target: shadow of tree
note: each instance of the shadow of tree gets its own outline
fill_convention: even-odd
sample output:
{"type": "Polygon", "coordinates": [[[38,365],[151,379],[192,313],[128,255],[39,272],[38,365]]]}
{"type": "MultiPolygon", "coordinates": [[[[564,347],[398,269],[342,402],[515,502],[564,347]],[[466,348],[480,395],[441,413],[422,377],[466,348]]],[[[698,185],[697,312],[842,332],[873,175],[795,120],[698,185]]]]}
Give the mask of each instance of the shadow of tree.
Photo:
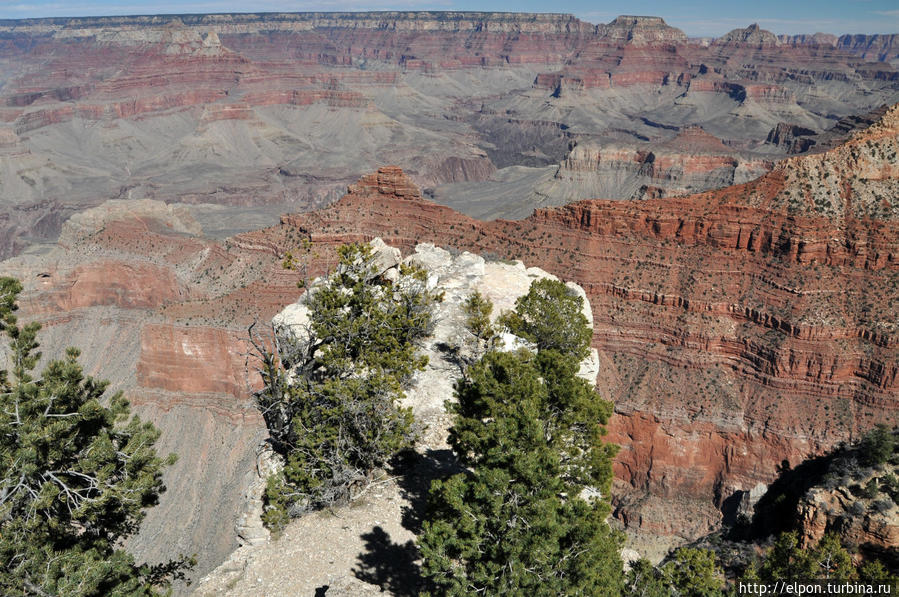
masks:
{"type": "MultiPolygon", "coordinates": [[[[412,539],[403,544],[393,542],[388,533],[379,526],[360,536],[365,542],[365,551],[357,556],[357,566],[353,571],[355,577],[362,581],[376,585],[398,597],[417,596],[421,587],[421,574],[418,548],[412,539]]],[[[402,510],[402,526],[416,535],[420,534],[425,517],[431,482],[435,479],[447,477],[463,470],[450,449],[440,450],[427,450],[423,455],[410,450],[398,456],[392,464],[392,472],[397,475],[397,482],[402,496],[408,503],[402,510]]]]}
{"type": "MultiPolygon", "coordinates": [[[[832,472],[842,475],[847,474],[848,470],[831,471],[843,451],[836,451],[823,455],[813,457],[799,463],[794,469],[786,459],[777,469],[779,476],[769,486],[765,493],[754,506],[754,512],[749,530],[749,538],[760,539],[794,529],[796,525],[796,514],[800,499],[814,486],[824,484],[827,473],[832,472]]],[[[851,468],[857,466],[853,463],[845,463],[851,468]]]]}
{"type": "Polygon", "coordinates": [[[410,504],[403,508],[402,518],[403,527],[418,535],[421,531],[426,514],[429,491],[433,480],[446,478],[464,470],[450,449],[437,450],[429,449],[423,454],[412,452],[402,454],[394,465],[395,469],[400,470],[406,473],[399,476],[398,481],[402,495],[410,504]]]}
{"type": "Polygon", "coordinates": [[[397,597],[413,597],[419,594],[420,568],[418,564],[418,548],[411,539],[404,544],[394,543],[387,532],[378,525],[371,532],[361,535],[365,542],[365,551],[358,556],[358,566],[352,571],[359,580],[375,585],[397,597]]]}

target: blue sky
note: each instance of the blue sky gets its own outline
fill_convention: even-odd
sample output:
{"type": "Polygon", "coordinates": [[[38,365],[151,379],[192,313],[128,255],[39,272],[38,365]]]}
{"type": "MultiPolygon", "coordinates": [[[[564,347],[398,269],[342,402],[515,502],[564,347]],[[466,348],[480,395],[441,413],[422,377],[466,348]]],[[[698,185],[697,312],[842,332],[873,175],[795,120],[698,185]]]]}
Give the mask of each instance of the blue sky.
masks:
{"type": "Polygon", "coordinates": [[[899,4],[894,0],[760,0],[737,2],[714,0],[629,0],[625,2],[599,2],[587,0],[552,2],[533,0],[362,0],[261,0],[254,2],[227,0],[172,1],[148,2],[140,0],[77,0],[66,2],[55,0],[0,0],[0,18],[21,18],[59,16],[284,11],[422,10],[481,10],[571,13],[592,23],[607,22],[620,14],[637,14],[663,16],[669,24],[681,28],[690,36],[707,36],[720,35],[731,29],[755,22],[776,33],[811,33],[820,31],[832,33],[899,33],[899,4]]]}

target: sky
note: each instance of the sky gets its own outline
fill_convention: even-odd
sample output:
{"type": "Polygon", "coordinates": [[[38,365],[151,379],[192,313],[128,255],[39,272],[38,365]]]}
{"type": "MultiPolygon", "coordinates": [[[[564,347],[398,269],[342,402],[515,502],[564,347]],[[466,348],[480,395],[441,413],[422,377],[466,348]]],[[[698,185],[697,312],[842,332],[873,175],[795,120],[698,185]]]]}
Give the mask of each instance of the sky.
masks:
{"type": "Polygon", "coordinates": [[[538,0],[260,0],[253,2],[233,0],[195,0],[150,2],[139,0],[0,0],[0,19],[11,19],[59,16],[80,16],[246,12],[405,10],[459,10],[545,12],[566,12],[592,23],[604,23],[621,14],[631,14],[661,16],[671,25],[680,28],[690,37],[719,36],[732,29],[755,23],[775,33],[899,33],[899,3],[895,0],[759,0],[737,2],[714,0],[632,0],[613,2],[598,2],[594,0],[561,0],[554,2],[538,0]]]}

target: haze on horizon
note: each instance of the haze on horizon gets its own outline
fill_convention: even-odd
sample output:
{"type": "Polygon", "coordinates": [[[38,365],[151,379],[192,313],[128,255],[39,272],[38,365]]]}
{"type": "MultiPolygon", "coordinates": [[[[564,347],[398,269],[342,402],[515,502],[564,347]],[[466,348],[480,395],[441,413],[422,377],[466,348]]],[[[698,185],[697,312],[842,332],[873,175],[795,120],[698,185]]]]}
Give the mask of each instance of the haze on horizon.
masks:
{"type": "Polygon", "coordinates": [[[588,0],[576,0],[558,4],[526,0],[515,2],[508,0],[494,0],[485,3],[472,0],[321,0],[286,1],[264,0],[253,3],[234,0],[171,2],[84,0],[61,2],[57,0],[0,0],[0,19],[56,17],[173,14],[198,14],[242,12],[369,11],[400,10],[535,12],[567,12],[592,23],[605,23],[622,14],[632,14],[661,16],[671,25],[680,28],[690,37],[719,36],[733,29],[755,23],[777,34],[805,34],[819,32],[839,34],[852,33],[899,33],[899,9],[893,0],[802,0],[786,3],[775,0],[758,0],[752,3],[722,3],[711,0],[692,0],[675,6],[663,0],[637,0],[615,3],[595,3],[588,0]]]}

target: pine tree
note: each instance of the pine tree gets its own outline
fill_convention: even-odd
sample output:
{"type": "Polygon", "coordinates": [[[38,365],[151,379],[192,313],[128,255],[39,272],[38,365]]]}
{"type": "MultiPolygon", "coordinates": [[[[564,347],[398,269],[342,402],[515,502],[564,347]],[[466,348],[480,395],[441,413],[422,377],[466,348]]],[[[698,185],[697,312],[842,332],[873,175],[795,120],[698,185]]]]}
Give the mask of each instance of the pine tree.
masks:
{"type": "Polygon", "coordinates": [[[432,484],[428,513],[420,542],[424,573],[432,595],[619,595],[622,587],[621,536],[607,526],[614,446],[602,442],[603,427],[611,413],[611,404],[600,399],[591,385],[577,376],[579,357],[589,350],[589,330],[581,313],[582,299],[559,282],[539,281],[519,302],[515,313],[506,318],[540,348],[536,354],[525,349],[512,354],[492,350],[470,368],[455,390],[458,401],[447,406],[457,416],[450,432],[450,445],[468,471],[432,484]],[[539,325],[539,321],[553,322],[551,329],[539,325]]]}
{"type": "Polygon", "coordinates": [[[859,458],[862,464],[866,466],[876,466],[884,464],[893,456],[895,450],[898,448],[895,435],[890,427],[882,423],[877,425],[862,438],[859,447],[859,458]]]}
{"type": "Polygon", "coordinates": [[[626,577],[624,594],[628,597],[720,597],[725,594],[724,573],[717,564],[715,553],[709,550],[696,548],[678,548],[668,557],[666,563],[655,568],[647,559],[641,559],[632,563],[626,577]]]}
{"type": "Polygon", "coordinates": [[[800,546],[799,537],[794,531],[778,535],[759,570],[759,576],[763,581],[772,582],[779,580],[845,580],[856,577],[850,554],[841,546],[838,535],[831,533],[826,534],[814,548],[807,549],[800,546]]]}
{"type": "Polygon", "coordinates": [[[899,576],[888,570],[879,560],[867,558],[855,564],[851,555],[841,543],[838,533],[829,532],[813,547],[802,547],[797,532],[785,532],[778,536],[759,564],[752,564],[741,577],[742,582],[760,582],[773,583],[777,581],[828,581],[840,584],[848,580],[860,580],[865,582],[882,583],[894,588],[899,587],[899,576]]]}
{"type": "Polygon", "coordinates": [[[671,591],[669,586],[665,583],[659,570],[651,564],[650,560],[644,559],[640,559],[632,563],[625,577],[625,586],[623,594],[629,597],[671,597],[671,591]]]}
{"type": "Polygon", "coordinates": [[[539,350],[551,349],[573,357],[577,360],[583,360],[588,354],[592,332],[587,319],[582,312],[583,299],[563,283],[547,278],[543,278],[532,283],[527,293],[516,300],[516,310],[504,314],[500,320],[510,332],[534,343],[539,350]]]}
{"type": "Polygon", "coordinates": [[[131,554],[120,548],[121,541],[136,532],[146,508],[156,504],[164,488],[161,479],[162,468],[175,461],[173,456],[163,461],[153,447],[160,433],[153,425],[129,416],[129,405],[119,392],[108,400],[109,407],[102,404],[108,383],[85,376],[77,360],[79,351],[69,348],[64,359],[50,362],[35,379],[32,373],[40,357],[36,340],[39,324],[18,325],[14,313],[21,284],[12,278],[0,278],[0,330],[10,338],[11,371],[0,370],[0,538],[0,590],[3,594],[87,596],[126,595],[156,595],[174,579],[181,578],[190,561],[186,558],[155,566],[138,566],[131,554]]]}

